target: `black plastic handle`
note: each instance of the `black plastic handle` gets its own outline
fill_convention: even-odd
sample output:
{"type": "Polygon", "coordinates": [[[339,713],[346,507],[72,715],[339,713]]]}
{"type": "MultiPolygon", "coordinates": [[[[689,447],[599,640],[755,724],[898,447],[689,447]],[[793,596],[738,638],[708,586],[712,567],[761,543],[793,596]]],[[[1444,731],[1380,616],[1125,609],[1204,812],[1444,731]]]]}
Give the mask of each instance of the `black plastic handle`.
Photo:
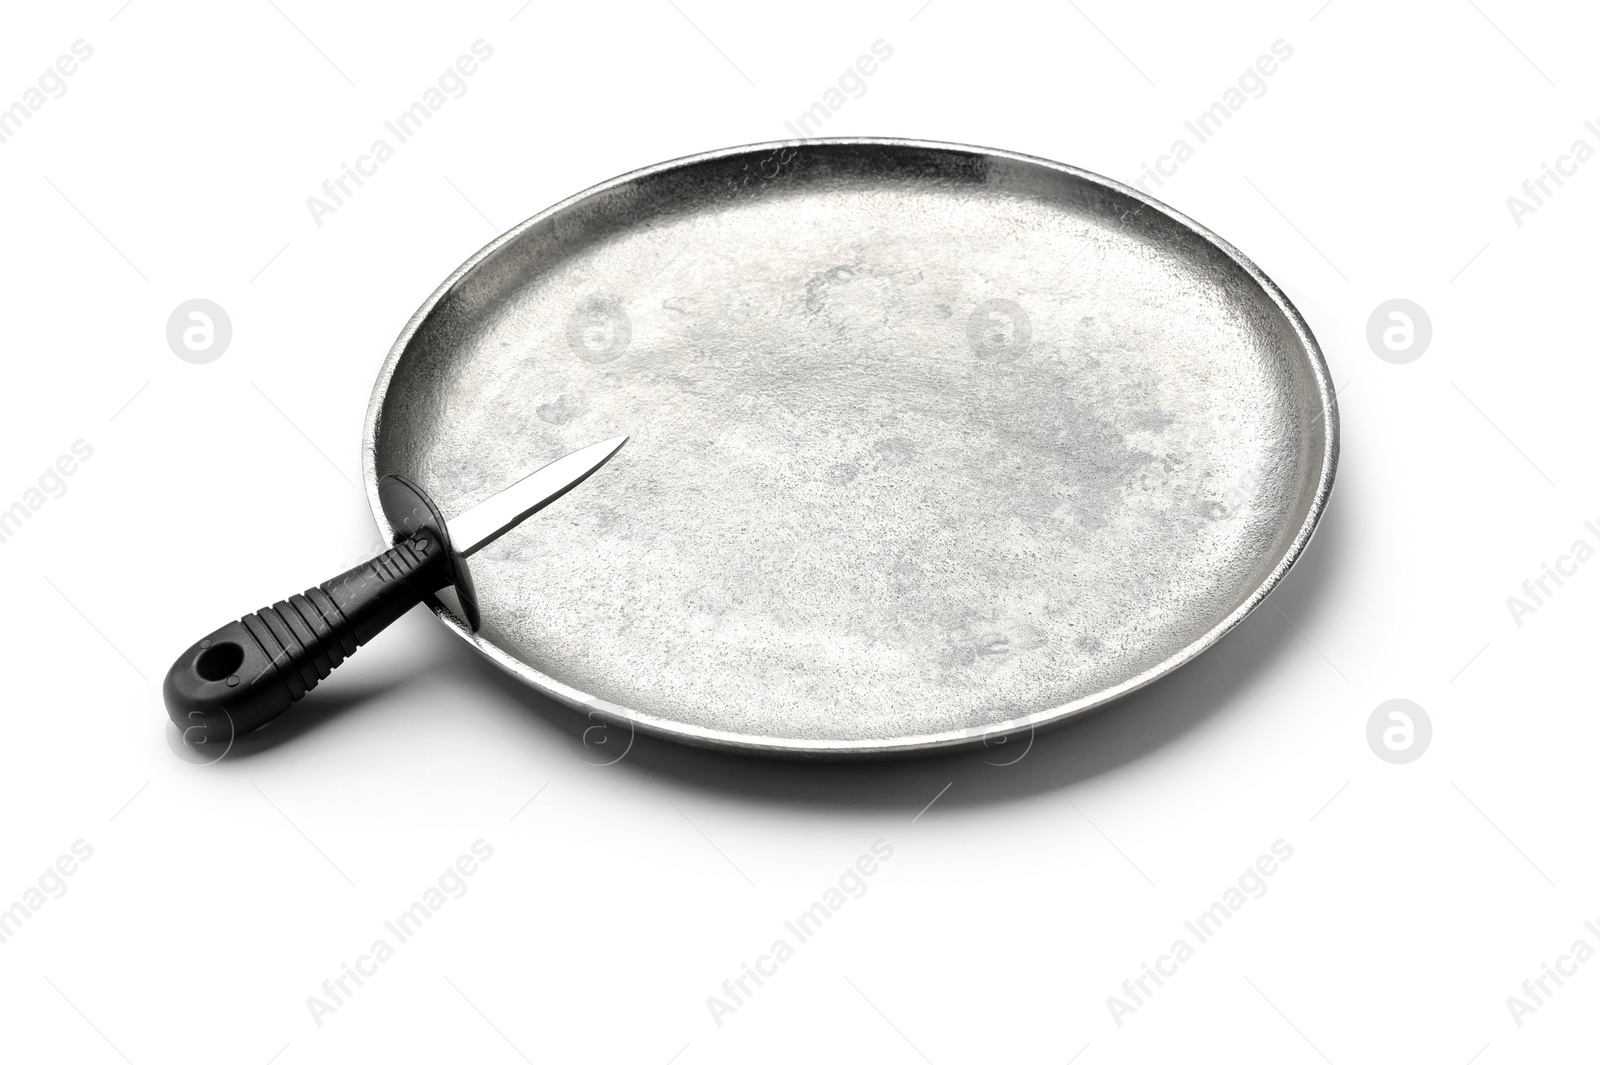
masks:
{"type": "Polygon", "coordinates": [[[286,711],[365,643],[429,594],[450,584],[447,546],[437,537],[425,531],[400,542],[397,546],[329,581],[224,625],[178,657],[164,681],[163,694],[171,720],[193,740],[198,738],[191,730],[200,725],[212,743],[249,732],[286,711]]]}
{"type": "Polygon", "coordinates": [[[393,474],[380,481],[380,497],[387,519],[403,537],[390,550],[320,585],[220,627],[179,656],[164,679],[163,696],[170,717],[189,742],[225,743],[274,719],[295,704],[362,645],[432,593],[453,585],[472,629],[478,628],[476,600],[463,558],[452,550],[444,521],[430,499],[412,483],[393,474]]]}

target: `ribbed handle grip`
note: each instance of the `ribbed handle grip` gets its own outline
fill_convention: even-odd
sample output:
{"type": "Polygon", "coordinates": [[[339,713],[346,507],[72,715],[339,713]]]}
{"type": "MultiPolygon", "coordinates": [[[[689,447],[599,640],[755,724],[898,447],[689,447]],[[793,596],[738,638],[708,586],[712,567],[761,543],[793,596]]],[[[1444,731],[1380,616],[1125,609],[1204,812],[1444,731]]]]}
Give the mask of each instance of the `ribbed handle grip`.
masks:
{"type": "Polygon", "coordinates": [[[357,649],[430,593],[451,584],[449,549],[435,530],[425,528],[377,557],[315,587],[225,625],[181,654],[166,676],[162,692],[170,717],[190,741],[226,742],[277,717],[304,696],[357,649]]]}

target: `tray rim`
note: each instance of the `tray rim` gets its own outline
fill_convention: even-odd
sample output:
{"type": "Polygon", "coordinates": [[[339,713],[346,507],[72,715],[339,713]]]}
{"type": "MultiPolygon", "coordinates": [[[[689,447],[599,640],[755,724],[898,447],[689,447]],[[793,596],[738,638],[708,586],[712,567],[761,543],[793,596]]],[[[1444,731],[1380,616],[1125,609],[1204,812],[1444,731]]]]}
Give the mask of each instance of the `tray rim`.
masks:
{"type": "Polygon", "coordinates": [[[428,605],[445,626],[502,670],[545,695],[594,719],[696,746],[783,758],[859,759],[956,750],[1034,732],[1106,706],[1180,668],[1210,649],[1260,606],[1304,553],[1325,513],[1335,479],[1340,447],[1337,398],[1322,350],[1300,312],[1280,287],[1241,250],[1192,218],[1136,188],[1083,168],[1024,153],[954,142],[891,137],[829,137],[764,141],[682,156],[621,174],[567,197],[512,227],[480,248],[436,287],[401,330],[376,377],[364,421],[361,459],[367,499],[381,536],[394,539],[379,502],[376,449],[383,405],[404,350],[435,306],[474,268],[529,229],[588,198],[657,173],[726,158],[790,148],[849,145],[940,150],[982,155],[1042,167],[1132,198],[1195,233],[1228,256],[1270,297],[1293,329],[1311,368],[1321,405],[1324,436],[1322,466],[1308,512],[1288,547],[1261,584],[1236,608],[1205,633],[1164,660],[1118,684],[1062,705],[990,725],[884,740],[823,740],[762,736],[712,729],[653,715],[597,697],[552,678],[473,632],[439,599],[429,596],[428,605]]]}

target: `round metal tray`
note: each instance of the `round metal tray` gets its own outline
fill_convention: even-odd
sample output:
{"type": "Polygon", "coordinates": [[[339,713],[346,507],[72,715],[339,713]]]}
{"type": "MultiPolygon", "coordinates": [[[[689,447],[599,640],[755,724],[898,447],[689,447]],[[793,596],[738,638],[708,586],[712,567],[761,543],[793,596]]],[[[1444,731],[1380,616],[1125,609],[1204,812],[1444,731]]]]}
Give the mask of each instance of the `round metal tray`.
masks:
{"type": "Polygon", "coordinates": [[[379,474],[408,475],[453,515],[559,454],[623,432],[633,439],[603,473],[471,560],[484,620],[476,636],[440,601],[438,616],[499,666],[572,707],[690,743],[800,756],[871,756],[977,743],[1055,722],[1131,692],[1199,655],[1261,603],[1308,543],[1335,476],[1338,416],[1317,342],[1282,292],[1238,251],[1185,217],[1130,188],[1073,167],[991,149],[899,140],[835,139],[739,147],[649,167],[594,187],[526,221],[473,256],[428,299],[398,339],[378,379],[367,416],[363,466],[375,517],[379,474]]]}

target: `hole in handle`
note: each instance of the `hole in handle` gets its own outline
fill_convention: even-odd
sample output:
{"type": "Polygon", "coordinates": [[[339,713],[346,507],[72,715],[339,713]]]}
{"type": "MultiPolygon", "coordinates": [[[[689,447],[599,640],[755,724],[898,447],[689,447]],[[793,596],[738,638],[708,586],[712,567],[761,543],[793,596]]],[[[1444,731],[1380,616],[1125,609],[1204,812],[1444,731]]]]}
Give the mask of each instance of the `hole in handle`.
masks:
{"type": "Polygon", "coordinates": [[[214,644],[203,651],[196,662],[196,671],[205,681],[220,681],[232,675],[242,663],[244,658],[244,650],[239,644],[225,641],[214,644]]]}

